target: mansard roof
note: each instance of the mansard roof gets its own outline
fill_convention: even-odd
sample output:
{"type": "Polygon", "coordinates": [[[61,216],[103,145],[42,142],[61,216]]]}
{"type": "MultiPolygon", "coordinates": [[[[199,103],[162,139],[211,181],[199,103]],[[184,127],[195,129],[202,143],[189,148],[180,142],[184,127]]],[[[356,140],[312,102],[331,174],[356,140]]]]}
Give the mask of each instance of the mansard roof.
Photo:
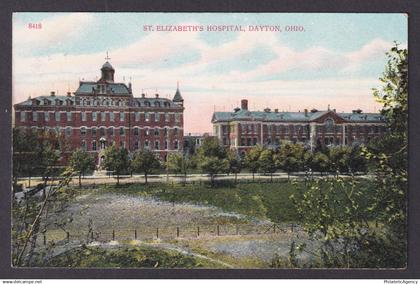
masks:
{"type": "MultiPolygon", "coordinates": [[[[109,89],[111,94],[120,95],[130,95],[130,92],[128,87],[123,83],[114,83],[106,82],[102,83],[102,82],[99,84],[106,84],[109,89]]],[[[76,95],[81,94],[94,94],[98,84],[97,82],[80,82],[80,86],[79,87],[76,91],[75,93],[76,95]]]]}
{"type": "Polygon", "coordinates": [[[39,105],[46,105],[48,104],[44,104],[48,101],[52,102],[51,103],[50,105],[56,105],[57,100],[58,101],[60,101],[64,104],[67,101],[72,101],[74,104],[75,98],[72,96],[53,96],[49,95],[51,96],[39,96],[31,99],[29,98],[25,101],[18,103],[15,105],[22,106],[31,106],[33,100],[37,100],[40,102],[39,105]]]}
{"type": "Polygon", "coordinates": [[[310,122],[315,121],[328,114],[336,115],[337,117],[349,122],[384,122],[384,117],[377,113],[338,113],[331,111],[323,111],[307,112],[305,115],[305,112],[282,112],[250,111],[241,109],[236,112],[214,112],[212,122],[246,121],[280,122],[310,122]]]}
{"type": "Polygon", "coordinates": [[[176,107],[176,108],[180,107],[171,100],[166,98],[162,98],[142,97],[134,97],[133,100],[133,106],[142,107],[148,107],[147,103],[148,105],[149,103],[150,107],[156,107],[156,104],[159,104],[161,108],[162,107],[176,107]]]}

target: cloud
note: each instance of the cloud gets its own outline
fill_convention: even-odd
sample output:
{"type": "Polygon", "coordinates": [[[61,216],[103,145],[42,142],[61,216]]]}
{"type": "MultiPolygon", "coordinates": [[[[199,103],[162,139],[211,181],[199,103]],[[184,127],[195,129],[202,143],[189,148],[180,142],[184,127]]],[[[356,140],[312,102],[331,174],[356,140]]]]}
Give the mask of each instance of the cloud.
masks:
{"type": "MultiPolygon", "coordinates": [[[[186,102],[186,130],[195,132],[211,129],[210,119],[214,104],[220,111],[224,105],[226,111],[237,105],[240,99],[245,97],[250,99],[250,106],[261,109],[267,106],[282,109],[325,108],[328,103],[337,109],[349,111],[348,106],[350,105],[373,111],[374,102],[369,90],[376,85],[378,80],[365,77],[357,71],[368,62],[379,60],[384,57],[384,53],[392,44],[377,37],[357,50],[350,52],[342,52],[329,49],[322,46],[314,46],[299,51],[288,46],[272,33],[240,33],[232,40],[216,46],[209,45],[193,32],[183,32],[163,33],[153,32],[130,44],[110,51],[111,61],[116,70],[116,81],[132,77],[134,93],[138,97],[144,88],[150,95],[157,88],[161,96],[172,97],[176,86],[176,81],[180,81],[182,92],[186,102]],[[222,69],[218,72],[207,72],[209,66],[215,63],[232,62],[245,59],[256,50],[267,51],[274,55],[272,59],[262,62],[257,61],[252,69],[222,69]],[[304,80],[298,76],[293,80],[270,79],[269,76],[287,74],[291,71],[314,73],[313,78],[304,80]],[[330,70],[339,74],[346,74],[345,78],[324,78],[318,74],[325,70],[330,70]],[[189,54],[199,55],[189,60],[182,60],[165,68],[165,61],[182,56],[187,58],[189,54]]],[[[52,54],[44,56],[13,56],[13,101],[17,102],[26,99],[29,95],[34,96],[48,94],[51,89],[63,94],[69,89],[74,92],[77,87],[79,79],[94,80],[100,75],[100,68],[104,61],[105,50],[87,54],[52,54]]],[[[14,28],[14,50],[26,49],[22,45],[33,45],[39,48],[43,48],[65,36],[65,40],[78,39],[74,29],[73,21],[84,21],[91,24],[93,20],[88,14],[72,14],[53,18],[42,22],[50,26],[52,22],[57,25],[57,30],[45,30],[36,38],[21,27],[14,28]]]]}
{"type": "Polygon", "coordinates": [[[39,29],[29,29],[28,26],[29,22],[24,22],[18,19],[13,21],[13,42],[14,50],[27,51],[46,48],[52,45],[60,44],[64,44],[80,37],[81,33],[86,29],[86,27],[94,22],[94,15],[87,13],[70,13],[72,14],[59,15],[48,18],[39,22],[43,27],[39,29]]]}

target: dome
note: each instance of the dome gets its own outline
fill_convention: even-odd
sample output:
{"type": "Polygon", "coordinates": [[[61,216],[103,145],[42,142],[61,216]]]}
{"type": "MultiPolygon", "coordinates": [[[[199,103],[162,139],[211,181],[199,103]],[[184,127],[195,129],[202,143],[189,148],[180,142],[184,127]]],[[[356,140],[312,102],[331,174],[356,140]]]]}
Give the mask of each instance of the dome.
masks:
{"type": "Polygon", "coordinates": [[[110,69],[114,70],[114,69],[111,64],[107,61],[103,64],[103,65],[101,69],[110,69]]]}

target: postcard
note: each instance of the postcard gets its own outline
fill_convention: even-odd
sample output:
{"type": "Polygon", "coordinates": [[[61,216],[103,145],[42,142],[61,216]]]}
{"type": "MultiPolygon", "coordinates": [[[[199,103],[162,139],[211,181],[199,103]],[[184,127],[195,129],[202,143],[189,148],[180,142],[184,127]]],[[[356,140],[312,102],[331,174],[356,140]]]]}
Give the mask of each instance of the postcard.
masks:
{"type": "Polygon", "coordinates": [[[181,268],[185,269],[384,268],[404,269],[407,265],[407,205],[408,85],[407,14],[398,13],[102,13],[14,12],[13,17],[13,145],[11,266],[15,268],[181,268]]]}

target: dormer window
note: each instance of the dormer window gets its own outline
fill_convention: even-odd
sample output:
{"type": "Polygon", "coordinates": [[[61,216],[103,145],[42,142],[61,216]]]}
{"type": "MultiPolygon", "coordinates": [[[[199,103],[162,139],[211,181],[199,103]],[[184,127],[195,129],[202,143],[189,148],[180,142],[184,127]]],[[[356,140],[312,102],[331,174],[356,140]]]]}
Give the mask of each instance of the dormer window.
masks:
{"type": "Polygon", "coordinates": [[[160,102],[156,101],[154,104],[155,107],[160,107],[160,102]]]}
{"type": "Polygon", "coordinates": [[[151,105],[149,101],[145,101],[145,103],[144,103],[146,107],[150,107],[151,105]]]}

